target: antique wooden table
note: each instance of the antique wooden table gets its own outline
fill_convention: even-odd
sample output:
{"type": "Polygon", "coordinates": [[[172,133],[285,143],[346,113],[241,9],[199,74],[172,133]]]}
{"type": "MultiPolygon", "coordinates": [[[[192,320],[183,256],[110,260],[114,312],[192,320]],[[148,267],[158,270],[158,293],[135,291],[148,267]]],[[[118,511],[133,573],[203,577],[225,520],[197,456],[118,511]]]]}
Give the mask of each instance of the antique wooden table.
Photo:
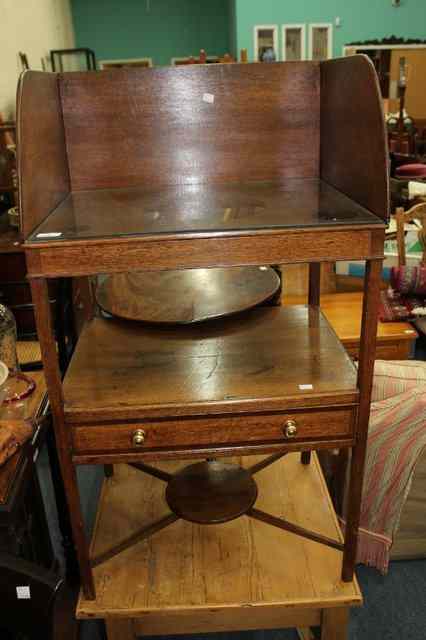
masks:
{"type": "MultiPolygon", "coordinates": [[[[363,292],[349,292],[345,293],[322,294],[321,299],[321,307],[325,316],[335,331],[347,351],[351,357],[358,359],[360,346],[362,312],[363,292]]],[[[407,322],[384,322],[378,321],[375,359],[398,360],[407,359],[413,351],[414,343],[418,336],[417,331],[407,322]]],[[[300,304],[304,299],[300,296],[284,296],[283,304],[300,304]]]]}
{"type": "MultiPolygon", "coordinates": [[[[388,201],[386,140],[377,78],[368,58],[360,56],[334,61],[260,65],[214,65],[177,69],[124,70],[98,73],[25,73],[19,88],[20,179],[25,250],[59,452],[78,554],[85,599],[97,603],[94,577],[104,563],[119,563],[133,545],[193,522],[226,522],[220,527],[239,526],[238,515],[278,534],[296,533],[336,556],[343,569],[336,589],[355,589],[353,582],[377,323],[377,309],[388,201]],[[257,308],[241,316],[190,327],[152,328],[95,317],[84,327],[63,383],[59,371],[47,299],[47,279],[124,272],[302,263],[310,263],[308,305],[257,308]],[[301,474],[309,466],[311,450],[337,447],[352,448],[345,542],[310,521],[312,509],[303,491],[298,495],[307,519],[299,525],[289,513],[270,514],[273,502],[256,503],[261,489],[253,476],[273,469],[290,450],[302,452],[301,474]],[[126,515],[126,525],[111,538],[109,548],[88,550],[76,480],[76,465],[129,463],[140,473],[165,481],[168,509],[163,517],[151,509],[149,522],[137,520],[147,506],[147,497],[126,515]],[[350,259],[367,260],[358,372],[319,308],[319,263],[350,259]],[[152,461],[201,459],[201,468],[188,462],[184,471],[173,475],[150,465],[152,461]],[[227,465],[221,458],[268,454],[264,461],[227,465]],[[37,128],[33,128],[33,111],[41,113],[37,128]]],[[[221,562],[224,571],[234,557],[231,552],[221,562]]],[[[256,593],[246,604],[254,606],[256,593]]]]}

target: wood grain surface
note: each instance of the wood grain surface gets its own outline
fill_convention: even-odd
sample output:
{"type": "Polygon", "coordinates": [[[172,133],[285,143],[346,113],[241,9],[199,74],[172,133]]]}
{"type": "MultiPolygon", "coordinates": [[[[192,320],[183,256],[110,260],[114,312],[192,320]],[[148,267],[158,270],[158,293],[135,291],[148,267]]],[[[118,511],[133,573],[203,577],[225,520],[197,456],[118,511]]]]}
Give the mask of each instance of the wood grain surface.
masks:
{"type": "Polygon", "coordinates": [[[224,269],[202,269],[161,272],[136,272],[111,275],[100,282],[96,290],[96,301],[103,310],[115,316],[154,323],[188,324],[229,315],[254,307],[273,296],[280,287],[279,275],[271,267],[245,267],[224,269]]]}
{"type": "Polygon", "coordinates": [[[361,204],[382,219],[387,221],[390,215],[387,136],[385,128],[380,88],[374,66],[367,56],[358,55],[348,58],[321,62],[321,178],[361,204]]]}
{"type": "Polygon", "coordinates": [[[143,183],[158,188],[166,185],[211,182],[317,176],[319,159],[319,65],[315,62],[264,65],[198,65],[194,67],[169,67],[146,69],[125,69],[92,73],[63,74],[60,83],[72,188],[76,190],[135,186],[143,183]],[[205,95],[213,96],[213,102],[206,100],[205,95]]]}
{"type": "MultiPolygon", "coordinates": [[[[205,631],[214,629],[215,621],[228,611],[235,612],[237,626],[248,629],[258,627],[257,611],[266,608],[277,619],[277,609],[285,615],[286,609],[332,607],[360,604],[361,596],[356,582],[345,584],[340,581],[341,552],[242,516],[227,524],[202,526],[180,521],[95,569],[97,601],[90,601],[80,598],[77,611],[78,617],[139,618],[141,627],[147,633],[156,628],[158,634],[170,628],[168,622],[181,618],[181,625],[189,625],[191,617],[202,627],[197,630],[205,631]],[[246,617],[242,627],[241,609],[246,617]],[[201,613],[204,617],[204,625],[200,619],[201,613]]],[[[291,454],[256,475],[260,495],[255,505],[279,517],[285,517],[298,524],[340,541],[341,535],[315,455],[309,467],[301,465],[297,454],[291,454]]],[[[97,555],[143,526],[163,516],[169,511],[164,499],[164,483],[128,467],[118,465],[115,476],[104,483],[91,554],[97,555]]],[[[181,464],[161,465],[166,470],[181,468],[181,464]]]]}
{"type": "Polygon", "coordinates": [[[154,328],[124,321],[96,319],[85,328],[78,343],[64,381],[65,412],[68,420],[98,421],[104,419],[155,417],[228,412],[276,410],[300,406],[332,405],[356,402],[357,396],[355,368],[319,310],[302,306],[283,308],[258,308],[241,315],[204,324],[173,328],[154,328]]]}
{"type": "MultiPolygon", "coordinates": [[[[328,294],[321,295],[321,310],[345,346],[359,346],[361,329],[363,292],[355,292],[328,294]]],[[[377,348],[387,343],[397,344],[401,341],[411,343],[417,338],[417,333],[409,323],[399,322],[379,322],[377,333],[377,348]]],[[[283,295],[283,304],[302,304],[304,296],[289,296],[283,295]]]]}
{"type": "Polygon", "coordinates": [[[73,431],[73,450],[77,454],[99,452],[108,453],[131,452],[140,453],[163,450],[171,451],[175,448],[185,448],[205,446],[225,446],[270,443],[307,443],[324,439],[347,439],[354,436],[354,408],[335,407],[329,410],[315,409],[308,411],[299,411],[218,416],[170,420],[145,420],[141,422],[104,424],[95,424],[88,426],[74,426],[73,431]],[[285,426],[290,419],[296,422],[297,434],[293,439],[285,436],[285,426]],[[145,436],[144,444],[136,447],[133,442],[133,436],[137,429],[143,429],[145,436]]]}
{"type": "Polygon", "coordinates": [[[61,277],[146,270],[150,271],[176,269],[222,267],[275,264],[347,260],[358,260],[383,257],[384,229],[375,225],[369,226],[348,227],[276,230],[272,229],[250,232],[245,232],[181,234],[178,238],[169,235],[161,236],[140,236],[78,241],[69,241],[26,244],[26,259],[29,277],[61,277]]]}
{"type": "Polygon", "coordinates": [[[68,193],[70,189],[67,157],[61,106],[58,85],[58,78],[56,74],[28,70],[21,75],[17,92],[17,141],[19,189],[19,203],[21,215],[21,228],[24,238],[49,214],[68,193]]]}

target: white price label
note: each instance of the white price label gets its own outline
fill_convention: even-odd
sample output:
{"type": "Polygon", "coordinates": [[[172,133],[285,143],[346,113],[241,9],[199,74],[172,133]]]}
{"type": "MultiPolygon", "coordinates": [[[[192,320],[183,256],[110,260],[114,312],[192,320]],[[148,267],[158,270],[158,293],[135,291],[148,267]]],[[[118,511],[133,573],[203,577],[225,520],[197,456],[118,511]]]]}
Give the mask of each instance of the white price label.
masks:
{"type": "Polygon", "coordinates": [[[215,97],[213,94],[208,93],[204,93],[203,96],[203,101],[207,103],[212,104],[214,103],[215,97]]]}
{"type": "Polygon", "coordinates": [[[17,586],[16,588],[17,598],[20,599],[30,599],[31,597],[30,591],[30,587],[28,586],[17,586]]]}
{"type": "Polygon", "coordinates": [[[36,237],[39,238],[53,238],[60,237],[62,234],[62,232],[47,232],[43,233],[38,233],[36,237]]]}
{"type": "Polygon", "coordinates": [[[313,390],[313,385],[311,384],[300,384],[299,387],[300,390],[313,390]]]}

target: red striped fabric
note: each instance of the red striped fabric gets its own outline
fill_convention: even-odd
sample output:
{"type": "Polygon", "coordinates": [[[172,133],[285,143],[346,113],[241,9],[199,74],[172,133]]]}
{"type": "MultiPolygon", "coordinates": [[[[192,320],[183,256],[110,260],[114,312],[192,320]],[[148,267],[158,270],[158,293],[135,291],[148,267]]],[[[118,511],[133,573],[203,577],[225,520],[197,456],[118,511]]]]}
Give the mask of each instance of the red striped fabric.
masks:
{"type": "Polygon", "coordinates": [[[359,538],[357,561],[376,567],[384,573],[388,569],[390,547],[398,527],[403,507],[408,495],[416,463],[426,448],[426,362],[406,361],[376,361],[369,426],[368,442],[361,511],[361,526],[359,538]]]}

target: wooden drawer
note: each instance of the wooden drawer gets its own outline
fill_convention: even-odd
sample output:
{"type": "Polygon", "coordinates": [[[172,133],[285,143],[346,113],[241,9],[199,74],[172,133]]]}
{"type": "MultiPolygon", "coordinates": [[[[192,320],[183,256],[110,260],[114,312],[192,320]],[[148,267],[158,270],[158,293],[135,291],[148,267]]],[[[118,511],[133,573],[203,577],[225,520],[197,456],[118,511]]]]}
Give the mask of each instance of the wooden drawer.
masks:
{"type": "Polygon", "coordinates": [[[324,438],[328,439],[349,438],[353,435],[354,418],[356,409],[352,407],[318,410],[246,415],[197,417],[171,420],[142,421],[138,423],[116,424],[99,424],[72,427],[74,453],[93,452],[126,452],[130,451],[213,445],[247,444],[278,442],[302,442],[324,438]],[[293,421],[296,427],[296,433],[291,437],[285,432],[289,421],[293,421]],[[143,430],[143,442],[138,445],[133,442],[136,430],[143,430]]]}
{"type": "MultiPolygon", "coordinates": [[[[410,355],[415,337],[414,335],[413,340],[406,340],[408,339],[401,340],[395,339],[395,341],[377,342],[375,354],[375,359],[390,360],[398,360],[407,359],[410,355]]],[[[345,349],[353,360],[359,360],[359,344],[345,344],[345,349]]]]}

